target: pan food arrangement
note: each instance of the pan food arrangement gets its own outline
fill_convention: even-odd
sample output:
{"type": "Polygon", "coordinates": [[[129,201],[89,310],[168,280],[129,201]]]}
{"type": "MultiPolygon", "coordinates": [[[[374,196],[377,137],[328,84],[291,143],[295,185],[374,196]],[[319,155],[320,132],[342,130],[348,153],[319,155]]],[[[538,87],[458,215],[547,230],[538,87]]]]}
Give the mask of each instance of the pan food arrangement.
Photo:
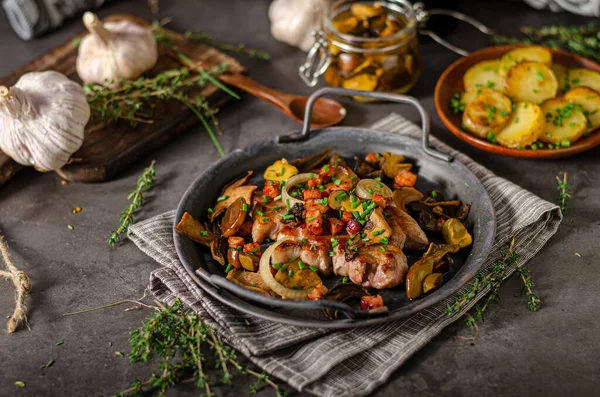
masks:
{"type": "Polygon", "coordinates": [[[291,324],[337,328],[361,326],[388,321],[412,314],[445,298],[470,279],[481,266],[491,247],[495,231],[493,207],[483,186],[465,166],[428,146],[429,121],[423,108],[412,98],[398,95],[327,88],[312,94],[307,106],[306,120],[310,120],[313,103],[324,94],[357,95],[411,104],[417,107],[422,118],[423,140],[421,144],[412,138],[356,128],[329,128],[311,131],[306,123],[302,133],[284,136],[236,151],[203,173],[186,192],[176,214],[174,236],[179,257],[194,280],[209,293],[226,304],[253,315],[291,324]]]}

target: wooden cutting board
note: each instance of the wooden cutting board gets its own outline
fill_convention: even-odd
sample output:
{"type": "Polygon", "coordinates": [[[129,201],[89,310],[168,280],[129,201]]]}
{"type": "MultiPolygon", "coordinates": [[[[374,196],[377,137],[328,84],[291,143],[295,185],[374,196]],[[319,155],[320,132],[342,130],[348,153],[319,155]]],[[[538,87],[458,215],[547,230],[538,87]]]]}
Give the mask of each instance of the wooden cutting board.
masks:
{"type": "MultiPolygon", "coordinates": [[[[177,101],[161,101],[159,113],[152,124],[140,123],[133,129],[126,121],[119,121],[108,124],[88,125],[83,145],[80,150],[72,155],[73,161],[58,171],[59,175],[68,180],[84,182],[99,182],[111,179],[130,164],[150,152],[162,146],[182,132],[198,122],[197,117],[184,105],[177,101]]],[[[10,86],[15,84],[19,77],[25,73],[33,71],[55,70],[64,74],[74,81],[81,83],[75,69],[77,50],[73,44],[75,39],[84,37],[87,33],[83,32],[71,40],[47,53],[41,57],[8,75],[0,78],[0,85],[10,86]]],[[[194,60],[202,61],[208,68],[225,63],[229,64],[229,71],[233,73],[244,73],[245,69],[237,60],[211,47],[187,40],[181,34],[165,29],[174,38],[175,44],[189,54],[194,54],[194,60]]],[[[214,106],[220,106],[231,97],[211,84],[188,92],[190,97],[203,96],[214,106]]],[[[183,66],[168,54],[167,49],[159,45],[159,62],[147,75],[152,76],[163,71],[183,66]]],[[[8,180],[23,167],[10,159],[0,151],[0,186],[8,180]]],[[[143,25],[150,26],[148,22],[131,15],[121,14],[109,17],[104,21],[115,21],[128,20],[143,25]]]]}

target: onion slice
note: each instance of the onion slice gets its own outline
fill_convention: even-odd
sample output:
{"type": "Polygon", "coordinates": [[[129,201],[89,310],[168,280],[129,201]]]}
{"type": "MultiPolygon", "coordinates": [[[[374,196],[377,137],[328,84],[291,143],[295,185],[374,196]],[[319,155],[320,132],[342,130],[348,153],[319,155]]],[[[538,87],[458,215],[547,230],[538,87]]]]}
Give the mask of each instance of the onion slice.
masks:
{"type": "Polygon", "coordinates": [[[311,173],[303,173],[294,176],[288,179],[282,189],[282,199],[286,206],[289,199],[290,207],[294,206],[294,204],[299,203],[304,204],[304,201],[296,198],[291,197],[288,192],[288,188],[289,189],[298,184],[307,182],[311,177],[311,173]]]}
{"type": "Polygon", "coordinates": [[[313,289],[298,290],[285,287],[277,281],[271,273],[270,264],[271,257],[275,249],[284,242],[290,242],[286,240],[279,240],[267,248],[262,255],[259,264],[259,273],[266,285],[283,298],[293,300],[306,300],[308,293],[313,289]]]}
{"type": "Polygon", "coordinates": [[[374,179],[363,179],[358,182],[356,189],[356,195],[363,199],[371,199],[375,193],[387,198],[392,197],[393,192],[390,188],[381,182],[374,179]],[[373,193],[369,192],[372,190],[373,193]]]}

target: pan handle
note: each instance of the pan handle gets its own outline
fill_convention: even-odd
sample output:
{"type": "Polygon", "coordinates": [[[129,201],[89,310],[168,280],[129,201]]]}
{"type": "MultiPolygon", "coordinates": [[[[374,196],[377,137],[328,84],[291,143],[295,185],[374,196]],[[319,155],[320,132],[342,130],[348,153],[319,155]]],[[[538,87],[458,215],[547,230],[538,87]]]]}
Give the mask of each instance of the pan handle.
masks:
{"type": "Polygon", "coordinates": [[[287,143],[303,141],[309,138],[310,132],[310,121],[312,117],[313,107],[318,98],[327,95],[350,96],[358,96],[407,104],[411,105],[416,108],[421,117],[422,139],[422,147],[425,153],[435,158],[449,162],[453,159],[450,155],[438,151],[430,147],[429,143],[430,123],[429,117],[426,111],[419,101],[415,98],[410,96],[388,93],[326,87],[315,91],[308,99],[304,116],[304,122],[302,132],[295,134],[282,136],[278,137],[278,143],[287,143]]]}

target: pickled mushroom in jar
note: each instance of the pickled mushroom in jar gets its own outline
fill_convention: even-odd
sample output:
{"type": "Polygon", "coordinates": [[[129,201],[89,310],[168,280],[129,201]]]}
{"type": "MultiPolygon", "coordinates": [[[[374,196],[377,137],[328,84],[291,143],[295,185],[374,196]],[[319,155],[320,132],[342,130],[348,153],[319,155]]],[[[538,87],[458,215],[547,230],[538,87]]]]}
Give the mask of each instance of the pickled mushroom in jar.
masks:
{"type": "MultiPolygon", "coordinates": [[[[324,74],[324,79],[330,86],[371,91],[402,93],[407,92],[417,80],[420,59],[415,29],[404,29],[408,27],[414,27],[415,21],[398,10],[387,7],[385,3],[376,2],[368,3],[360,2],[341,8],[339,13],[332,12],[333,17],[330,25],[326,25],[325,29],[330,41],[328,47],[331,63],[324,74]]],[[[356,96],[355,100],[365,102],[374,100],[356,96]]]]}

